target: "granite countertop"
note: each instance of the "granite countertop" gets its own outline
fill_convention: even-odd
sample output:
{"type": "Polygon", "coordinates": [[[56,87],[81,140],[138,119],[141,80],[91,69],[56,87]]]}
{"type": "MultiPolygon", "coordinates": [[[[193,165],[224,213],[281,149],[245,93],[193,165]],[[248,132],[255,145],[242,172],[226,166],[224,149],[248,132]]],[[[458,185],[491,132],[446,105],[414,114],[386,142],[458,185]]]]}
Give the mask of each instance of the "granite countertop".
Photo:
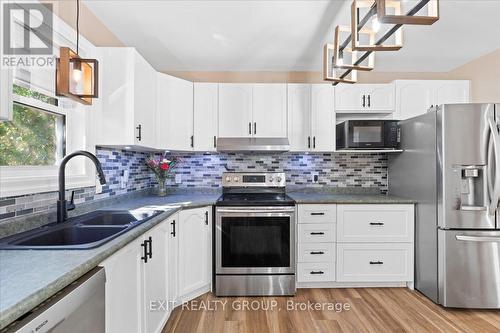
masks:
{"type": "Polygon", "coordinates": [[[220,194],[216,193],[208,194],[184,193],[180,194],[171,194],[166,197],[159,197],[148,195],[109,205],[100,209],[122,209],[129,210],[147,207],[152,207],[165,212],[132,229],[128,232],[97,248],[86,250],[0,250],[0,330],[95,267],[105,259],[171,215],[184,208],[195,208],[214,204],[220,194]]]}
{"type": "Polygon", "coordinates": [[[291,198],[295,200],[297,204],[412,204],[417,203],[413,200],[394,196],[379,194],[351,194],[345,193],[323,192],[299,191],[287,192],[291,198]]]}
{"type": "MultiPolygon", "coordinates": [[[[193,208],[216,204],[215,203],[221,192],[203,193],[194,190],[190,192],[172,193],[165,197],[159,197],[146,193],[120,199],[97,202],[75,212],[79,214],[95,209],[118,209],[129,210],[150,207],[165,212],[132,229],[128,232],[97,248],[86,250],[0,250],[0,330],[98,265],[105,259],[171,215],[185,208],[193,208]]],[[[328,204],[326,203],[361,204],[412,204],[413,200],[378,194],[365,189],[358,191],[346,190],[342,191],[336,190],[312,189],[294,189],[287,193],[299,204],[305,203],[328,204]]]]}

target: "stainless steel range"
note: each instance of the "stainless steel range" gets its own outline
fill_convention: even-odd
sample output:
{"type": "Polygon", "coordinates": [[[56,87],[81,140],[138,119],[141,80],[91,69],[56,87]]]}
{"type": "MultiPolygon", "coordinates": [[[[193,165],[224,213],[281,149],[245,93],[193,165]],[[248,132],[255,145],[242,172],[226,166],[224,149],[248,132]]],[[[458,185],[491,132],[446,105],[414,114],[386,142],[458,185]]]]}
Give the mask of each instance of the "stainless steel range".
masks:
{"type": "Polygon", "coordinates": [[[285,173],[224,173],[222,181],[223,187],[223,193],[216,203],[215,248],[215,292],[218,296],[294,295],[296,290],[295,282],[295,201],[285,194],[285,173]]]}

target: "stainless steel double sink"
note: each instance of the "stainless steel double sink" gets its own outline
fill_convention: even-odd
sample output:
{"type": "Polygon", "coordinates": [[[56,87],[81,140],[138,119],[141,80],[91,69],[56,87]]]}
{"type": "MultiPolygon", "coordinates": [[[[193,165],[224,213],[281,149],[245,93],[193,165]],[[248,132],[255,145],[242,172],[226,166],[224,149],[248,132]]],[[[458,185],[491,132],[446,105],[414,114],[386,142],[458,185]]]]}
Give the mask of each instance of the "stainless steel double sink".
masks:
{"type": "Polygon", "coordinates": [[[162,213],[164,211],[156,210],[138,210],[134,211],[120,210],[103,210],[89,213],[72,218],[62,223],[54,223],[2,239],[0,239],[0,249],[20,250],[23,249],[45,249],[49,250],[58,249],[89,249],[97,247],[125,233],[135,227],[162,213]]]}

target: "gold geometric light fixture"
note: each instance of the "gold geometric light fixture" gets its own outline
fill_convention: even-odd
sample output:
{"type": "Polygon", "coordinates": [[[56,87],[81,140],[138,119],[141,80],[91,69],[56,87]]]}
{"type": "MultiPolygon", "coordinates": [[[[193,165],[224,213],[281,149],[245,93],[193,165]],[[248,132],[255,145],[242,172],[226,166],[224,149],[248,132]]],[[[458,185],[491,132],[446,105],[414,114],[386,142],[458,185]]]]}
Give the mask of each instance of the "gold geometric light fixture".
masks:
{"type": "MultiPolygon", "coordinates": [[[[374,62],[375,54],[371,53],[367,58],[366,63],[356,64],[358,58],[358,51],[354,51],[349,47],[350,45],[347,41],[346,45],[341,45],[341,33],[351,35],[351,26],[338,26],[335,28],[334,43],[334,50],[333,57],[334,61],[333,65],[335,68],[359,70],[362,71],[371,71],[374,67],[374,62]]],[[[371,29],[363,27],[358,34],[365,35],[371,44],[374,44],[375,33],[371,29]]]]}
{"type": "MultiPolygon", "coordinates": [[[[393,44],[384,44],[385,41],[381,43],[366,42],[359,38],[358,30],[360,19],[360,9],[367,9],[370,11],[371,7],[376,7],[376,1],[354,0],[351,7],[351,26],[352,36],[351,41],[353,50],[358,51],[394,51],[399,50],[403,46],[402,39],[402,29],[400,28],[395,31],[393,44]]],[[[399,1],[386,1],[385,3],[386,7],[392,8],[395,15],[400,15],[401,11],[399,1]]],[[[371,19],[372,21],[372,29],[376,34],[380,28],[380,23],[377,16],[377,11],[376,9],[371,19]]]]}
{"type": "Polygon", "coordinates": [[[344,71],[340,68],[334,66],[335,60],[334,53],[335,55],[335,48],[333,44],[325,44],[323,51],[323,80],[332,82],[337,83],[348,83],[352,84],[357,82],[357,70],[352,70],[347,77],[341,77],[344,71]]]}
{"type": "Polygon", "coordinates": [[[404,24],[431,25],[439,19],[439,0],[412,0],[413,8],[404,8],[406,13],[402,15],[402,7],[407,6],[410,1],[402,0],[353,0],[351,7],[351,27],[337,26],[335,30],[334,44],[325,44],[323,51],[323,76],[324,80],[333,82],[333,86],[339,83],[356,83],[358,70],[370,71],[374,66],[374,51],[397,51],[403,46],[402,35],[402,28],[404,24]],[[350,33],[345,39],[341,44],[341,33],[350,33]],[[417,15],[426,7],[427,15],[417,15]],[[384,23],[385,27],[384,31],[380,31],[384,23]],[[367,27],[371,22],[371,28],[367,27]],[[364,51],[361,55],[358,51],[364,51]]]}
{"type": "Polygon", "coordinates": [[[56,96],[62,96],[67,97],[77,102],[87,105],[92,105],[92,99],[98,97],[98,63],[97,59],[84,59],[79,57],[79,0],[77,0],[76,31],[77,35],[76,40],[76,53],[67,47],[60,47],[60,55],[56,62],[56,96]]]}
{"type": "Polygon", "coordinates": [[[60,55],[56,63],[56,95],[67,97],[77,102],[87,105],[92,105],[92,98],[98,98],[98,61],[95,59],[82,59],[73,51],[67,47],[60,47],[60,55]]]}
{"type": "Polygon", "coordinates": [[[379,23],[396,24],[423,25],[431,25],[439,19],[439,0],[434,0],[422,1],[419,3],[417,5],[418,10],[412,10],[416,12],[421,9],[420,6],[422,7],[427,6],[427,15],[404,15],[395,13],[391,13],[391,6],[388,4],[395,1],[388,0],[377,0],[377,14],[379,23]]]}

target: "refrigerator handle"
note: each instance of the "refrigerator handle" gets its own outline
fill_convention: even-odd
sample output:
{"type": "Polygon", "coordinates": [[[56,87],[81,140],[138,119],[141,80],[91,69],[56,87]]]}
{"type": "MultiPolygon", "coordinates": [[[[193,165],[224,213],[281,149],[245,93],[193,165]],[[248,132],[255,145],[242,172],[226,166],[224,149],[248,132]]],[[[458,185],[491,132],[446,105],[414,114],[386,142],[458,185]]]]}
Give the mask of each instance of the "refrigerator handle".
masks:
{"type": "Polygon", "coordinates": [[[500,237],[477,236],[470,236],[460,235],[456,235],[456,239],[460,241],[482,242],[496,242],[500,243],[500,237]]]}
{"type": "Polygon", "coordinates": [[[488,146],[488,189],[490,197],[491,202],[489,208],[489,214],[494,215],[498,208],[498,203],[500,199],[500,153],[500,135],[496,124],[493,117],[488,117],[488,122],[490,129],[490,138],[488,146]],[[495,169],[491,168],[493,160],[493,156],[494,154],[494,159],[495,169]]]}

